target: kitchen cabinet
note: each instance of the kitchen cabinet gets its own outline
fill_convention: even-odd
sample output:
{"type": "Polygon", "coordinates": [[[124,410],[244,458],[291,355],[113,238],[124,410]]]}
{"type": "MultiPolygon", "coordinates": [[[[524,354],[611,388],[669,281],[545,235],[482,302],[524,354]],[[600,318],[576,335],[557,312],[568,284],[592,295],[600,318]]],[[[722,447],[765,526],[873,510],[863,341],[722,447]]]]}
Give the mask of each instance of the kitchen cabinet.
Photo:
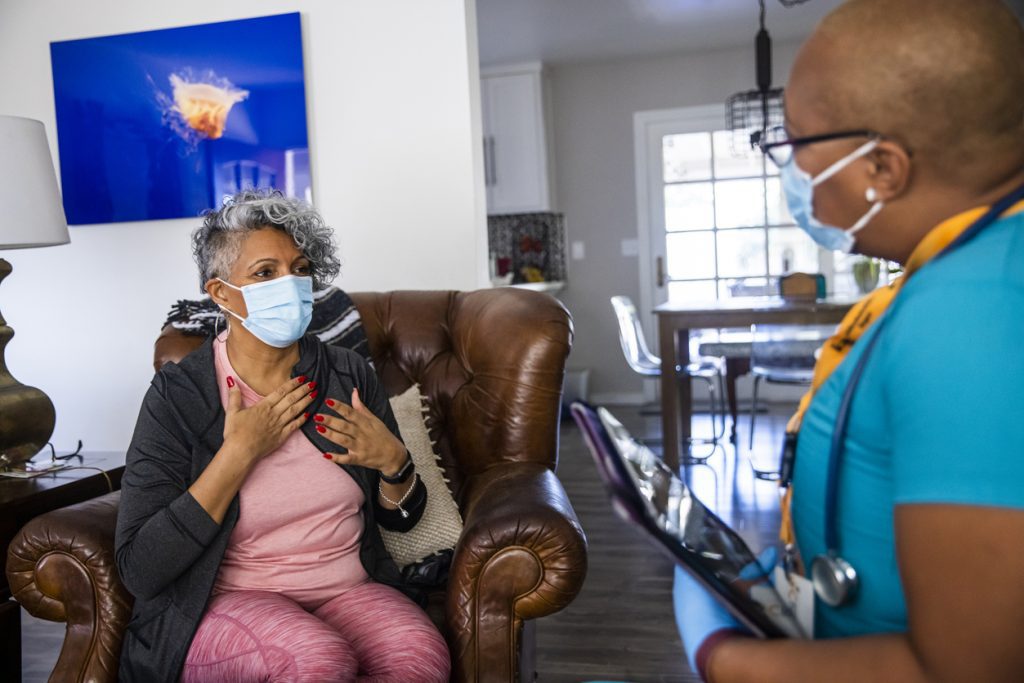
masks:
{"type": "Polygon", "coordinates": [[[493,215],[551,211],[553,194],[551,185],[549,120],[543,67],[539,62],[481,69],[481,96],[484,138],[484,161],[488,214],[493,215]]]}

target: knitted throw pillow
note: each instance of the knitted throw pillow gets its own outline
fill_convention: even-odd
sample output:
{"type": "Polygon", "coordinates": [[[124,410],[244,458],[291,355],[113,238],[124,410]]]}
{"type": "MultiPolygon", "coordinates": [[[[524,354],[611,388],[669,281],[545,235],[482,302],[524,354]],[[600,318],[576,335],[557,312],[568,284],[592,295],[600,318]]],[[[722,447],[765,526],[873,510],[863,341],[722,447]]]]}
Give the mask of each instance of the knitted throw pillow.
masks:
{"type": "Polygon", "coordinates": [[[462,531],[463,523],[459,510],[448,488],[424,420],[426,409],[418,385],[414,385],[405,392],[389,400],[403,440],[413,459],[416,471],[427,489],[427,502],[422,518],[412,530],[402,533],[380,528],[384,543],[400,569],[438,551],[454,548],[462,531]]]}

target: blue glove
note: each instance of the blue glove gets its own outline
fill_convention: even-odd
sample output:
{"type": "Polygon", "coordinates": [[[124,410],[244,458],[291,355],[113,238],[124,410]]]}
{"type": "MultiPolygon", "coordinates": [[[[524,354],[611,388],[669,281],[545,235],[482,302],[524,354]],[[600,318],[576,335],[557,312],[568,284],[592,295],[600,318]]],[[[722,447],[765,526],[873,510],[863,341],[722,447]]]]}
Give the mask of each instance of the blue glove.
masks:
{"type": "MultiPolygon", "coordinates": [[[[709,636],[724,629],[745,630],[739,622],[702,586],[685,570],[676,565],[673,589],[673,598],[676,623],[686,651],[689,664],[693,672],[698,672],[696,657],[701,646],[709,636]]],[[[772,545],[762,553],[759,559],[759,566],[752,565],[743,569],[740,573],[741,578],[753,580],[767,572],[769,576],[777,557],[777,550],[772,545]]]]}
{"type": "Polygon", "coordinates": [[[691,670],[697,673],[696,655],[702,643],[712,634],[723,629],[740,629],[741,625],[718,601],[685,570],[676,565],[673,589],[673,599],[676,622],[687,656],[691,670]]]}

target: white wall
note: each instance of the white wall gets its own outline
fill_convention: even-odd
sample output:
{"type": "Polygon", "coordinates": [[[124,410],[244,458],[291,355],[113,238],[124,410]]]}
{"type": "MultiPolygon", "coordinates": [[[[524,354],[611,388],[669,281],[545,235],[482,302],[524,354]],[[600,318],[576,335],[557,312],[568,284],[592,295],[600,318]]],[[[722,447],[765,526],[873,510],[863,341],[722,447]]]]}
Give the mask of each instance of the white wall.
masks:
{"type": "MultiPolygon", "coordinates": [[[[49,42],[300,11],[302,15],[310,141],[316,204],[338,235],[343,269],[337,284],[348,291],[402,289],[474,289],[486,283],[486,241],[474,0],[243,0],[154,2],[33,0],[29,2],[0,1],[0,112],[43,120],[57,164],[54,103],[49,42]]],[[[152,346],[168,309],[176,299],[197,297],[197,277],[187,241],[195,219],[72,227],[69,246],[2,252],[15,271],[0,287],[0,310],[17,334],[6,350],[9,369],[21,382],[42,388],[54,401],[58,415],[53,442],[60,450],[83,438],[87,450],[124,449],[130,438],[140,402],[152,375],[152,346]]]]}
{"type": "MultiPolygon", "coordinates": [[[[596,401],[640,399],[642,380],[627,367],[620,348],[609,297],[624,294],[640,303],[639,257],[622,257],[621,240],[638,238],[634,159],[633,114],[638,111],[724,103],[730,94],[755,88],[754,56],[752,47],[604,63],[557,66],[551,69],[554,123],[557,205],[566,215],[567,241],[584,241],[586,260],[569,262],[568,287],[560,297],[573,314],[577,333],[569,363],[571,368],[591,368],[590,391],[596,401]]],[[[774,84],[783,85],[798,48],[794,43],[774,45],[774,84]]],[[[648,331],[652,345],[657,341],[653,330],[648,331]]]]}

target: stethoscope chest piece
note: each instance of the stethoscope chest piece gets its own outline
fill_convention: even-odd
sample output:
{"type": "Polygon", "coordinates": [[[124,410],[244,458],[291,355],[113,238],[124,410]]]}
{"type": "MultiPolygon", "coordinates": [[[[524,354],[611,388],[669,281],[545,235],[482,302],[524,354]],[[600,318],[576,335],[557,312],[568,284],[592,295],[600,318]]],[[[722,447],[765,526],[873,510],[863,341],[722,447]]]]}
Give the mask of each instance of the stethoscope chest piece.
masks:
{"type": "Polygon", "coordinates": [[[816,596],[826,604],[832,607],[837,607],[847,604],[853,600],[857,593],[859,581],[856,571],[849,563],[834,553],[830,553],[816,556],[812,562],[811,569],[811,578],[816,596]]]}

